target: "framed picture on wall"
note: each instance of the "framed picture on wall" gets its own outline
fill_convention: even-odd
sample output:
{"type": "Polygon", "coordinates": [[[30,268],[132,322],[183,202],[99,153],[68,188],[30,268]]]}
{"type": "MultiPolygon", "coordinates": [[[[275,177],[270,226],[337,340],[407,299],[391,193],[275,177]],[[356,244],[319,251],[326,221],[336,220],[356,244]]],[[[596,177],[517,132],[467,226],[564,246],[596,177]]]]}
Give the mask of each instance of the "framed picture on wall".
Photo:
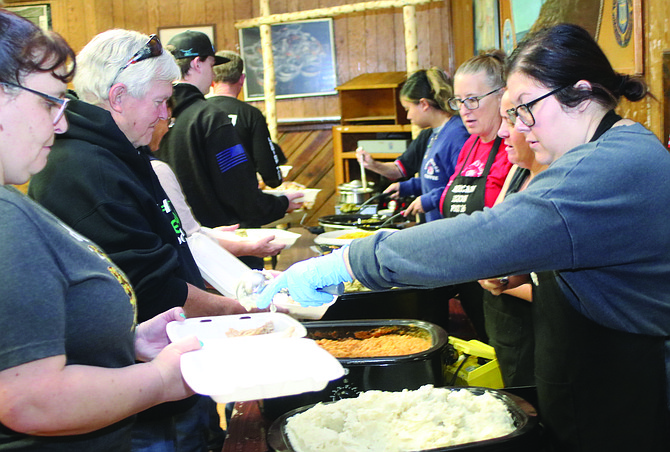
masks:
{"type": "Polygon", "coordinates": [[[215,24],[209,24],[207,25],[196,25],[173,27],[160,27],[158,30],[158,35],[160,40],[163,45],[166,45],[172,37],[187,30],[198,31],[206,34],[214,46],[216,48],[216,41],[215,24]]]}
{"type": "Polygon", "coordinates": [[[22,6],[7,6],[4,8],[29,20],[44,30],[52,30],[51,9],[51,5],[47,3],[42,4],[33,4],[22,6]]]}
{"type": "MultiPolygon", "coordinates": [[[[321,19],[271,25],[272,47],[276,84],[276,99],[336,94],[337,81],[332,19],[321,19]]],[[[240,29],[239,34],[241,53],[245,63],[246,80],[244,86],[245,100],[260,100],[264,98],[264,66],[259,27],[240,29]]]]}
{"type": "Polygon", "coordinates": [[[643,52],[644,43],[641,0],[500,0],[503,42],[503,48],[508,52],[530,31],[563,22],[574,23],[586,29],[597,41],[617,72],[642,75],[644,69],[643,52]]]}
{"type": "Polygon", "coordinates": [[[641,75],[644,69],[643,52],[643,29],[641,0],[603,0],[600,25],[597,41],[607,56],[615,70],[624,73],[641,75]]]}
{"type": "Polygon", "coordinates": [[[499,13],[498,0],[473,0],[474,32],[474,45],[475,55],[483,51],[500,48],[499,19],[499,13]]]}

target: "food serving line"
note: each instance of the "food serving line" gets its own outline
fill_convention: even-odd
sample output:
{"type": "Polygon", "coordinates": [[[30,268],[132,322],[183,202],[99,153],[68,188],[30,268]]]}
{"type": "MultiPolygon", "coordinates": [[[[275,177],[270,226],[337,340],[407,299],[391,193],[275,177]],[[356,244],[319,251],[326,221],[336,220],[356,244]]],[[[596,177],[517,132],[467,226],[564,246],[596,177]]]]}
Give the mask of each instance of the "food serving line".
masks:
{"type": "MultiPolygon", "coordinates": [[[[326,385],[322,390],[300,388],[277,397],[271,395],[251,400],[244,398],[224,398],[224,402],[237,400],[227,424],[227,435],[222,452],[290,452],[294,450],[288,436],[288,412],[301,412],[316,402],[345,399],[375,389],[385,391],[415,390],[426,384],[436,386],[474,386],[473,382],[492,388],[501,387],[501,382],[491,380],[491,370],[497,371],[497,362],[485,353],[473,352],[469,344],[447,336],[449,313],[449,299],[455,295],[453,287],[434,289],[398,289],[376,292],[349,287],[350,291],[340,296],[316,322],[306,318],[296,324],[303,331],[295,333],[294,346],[299,342],[340,335],[336,340],[359,337],[373,331],[395,331],[427,337],[430,345],[426,351],[399,356],[362,358],[337,358],[338,374],[325,375],[321,372],[315,372],[326,385]]],[[[281,252],[273,263],[274,269],[282,271],[294,263],[329,251],[328,246],[343,245],[336,238],[351,231],[360,231],[360,218],[368,220],[361,228],[371,230],[379,230],[380,216],[374,213],[362,214],[356,208],[373,195],[345,200],[354,200],[353,213],[342,213],[340,208],[351,209],[343,203],[338,204],[336,215],[320,218],[320,224],[327,232],[318,236],[305,227],[292,227],[287,230],[298,237],[291,246],[281,252]]],[[[541,430],[534,407],[516,394],[483,390],[501,399],[512,415],[516,429],[507,437],[482,446],[454,446],[457,450],[518,451],[536,452],[543,450],[535,446],[541,430]]],[[[199,363],[192,360],[192,378],[201,380],[201,384],[214,383],[201,375],[211,373],[212,356],[199,363]]],[[[285,350],[277,349],[275,353],[285,358],[269,357],[277,371],[291,360],[290,366],[303,366],[302,362],[293,363],[285,350]]],[[[385,204],[387,212],[381,216],[381,222],[395,213],[392,205],[385,204]]],[[[215,375],[235,372],[235,365],[225,369],[221,366],[215,375]]],[[[403,228],[413,225],[401,219],[390,227],[403,228]]],[[[306,360],[313,364],[323,357],[317,355],[306,360]]],[[[299,376],[301,383],[308,387],[312,382],[299,376]]],[[[239,384],[233,379],[228,385],[246,386],[249,382],[239,384]]],[[[227,362],[235,362],[236,357],[226,355],[227,362]]],[[[261,356],[252,352],[241,359],[248,361],[248,356],[261,356]]],[[[277,382],[273,381],[268,388],[272,392],[277,382]]],[[[277,345],[267,341],[262,348],[277,345]]],[[[329,367],[325,361],[315,367],[329,367]]],[[[214,394],[206,391],[197,391],[201,394],[214,394]]],[[[434,449],[448,451],[453,447],[434,449]]],[[[314,352],[311,348],[304,351],[308,354],[314,352]]],[[[303,352],[288,352],[293,356],[303,352]]],[[[302,368],[302,373],[313,373],[302,368]]],[[[216,385],[223,387],[220,380],[216,385]]]]}

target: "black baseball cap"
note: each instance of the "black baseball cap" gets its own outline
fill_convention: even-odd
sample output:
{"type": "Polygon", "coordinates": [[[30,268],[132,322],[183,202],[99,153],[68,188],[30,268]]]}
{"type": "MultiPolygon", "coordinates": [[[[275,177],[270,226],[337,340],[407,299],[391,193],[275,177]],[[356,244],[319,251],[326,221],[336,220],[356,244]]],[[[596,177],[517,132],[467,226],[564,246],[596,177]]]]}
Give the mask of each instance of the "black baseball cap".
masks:
{"type": "Polygon", "coordinates": [[[172,37],[169,41],[166,48],[171,52],[173,56],[177,59],[187,58],[200,56],[202,57],[211,56],[215,58],[215,66],[229,62],[229,59],[215,54],[214,48],[208,36],[204,33],[197,31],[187,30],[172,37]]]}

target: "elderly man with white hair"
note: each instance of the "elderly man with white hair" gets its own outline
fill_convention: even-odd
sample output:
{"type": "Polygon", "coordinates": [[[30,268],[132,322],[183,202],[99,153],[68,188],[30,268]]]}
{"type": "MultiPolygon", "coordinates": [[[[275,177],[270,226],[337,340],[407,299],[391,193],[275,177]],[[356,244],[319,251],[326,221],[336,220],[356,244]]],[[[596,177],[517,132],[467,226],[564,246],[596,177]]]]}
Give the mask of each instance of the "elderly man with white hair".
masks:
{"type": "MultiPolygon", "coordinates": [[[[168,118],[166,101],[172,94],[172,83],[181,76],[172,55],[164,51],[157,37],[126,30],[115,29],[99,34],[88,43],[77,57],[78,72],[73,80],[78,99],[72,99],[67,113],[70,129],[56,140],[46,168],[32,179],[28,193],[77,231],[95,241],[128,276],[137,294],[138,319],[142,321],[175,306],[182,306],[187,316],[245,313],[244,308],[235,300],[208,292],[186,242],[180,221],[152,169],[146,149],[158,120],[168,118]]],[[[183,401],[160,405],[140,414],[133,430],[133,451],[206,451],[207,411],[201,404],[211,403],[211,399],[194,396],[183,401]]],[[[72,325],[73,328],[95,328],[95,325],[72,325]]],[[[96,309],[95,300],[91,300],[90,309],[96,309]]]]}

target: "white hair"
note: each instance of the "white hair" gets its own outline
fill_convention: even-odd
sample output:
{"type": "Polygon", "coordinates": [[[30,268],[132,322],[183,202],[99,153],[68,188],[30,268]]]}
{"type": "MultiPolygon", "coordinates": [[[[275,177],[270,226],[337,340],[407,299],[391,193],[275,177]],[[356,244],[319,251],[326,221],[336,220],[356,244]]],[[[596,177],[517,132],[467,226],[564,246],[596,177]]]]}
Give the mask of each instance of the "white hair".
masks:
{"type": "Polygon", "coordinates": [[[174,81],[179,79],[181,75],[178,67],[171,54],[166,50],[159,56],[146,59],[131,65],[118,73],[119,69],[125,65],[149,40],[149,36],[135,31],[119,29],[112,29],[99,34],[92,39],[82,50],[77,57],[77,71],[73,81],[75,90],[81,100],[95,105],[102,106],[109,100],[109,91],[113,83],[121,83],[126,86],[130,95],[138,99],[144,97],[155,82],[160,81],[174,81]]]}

